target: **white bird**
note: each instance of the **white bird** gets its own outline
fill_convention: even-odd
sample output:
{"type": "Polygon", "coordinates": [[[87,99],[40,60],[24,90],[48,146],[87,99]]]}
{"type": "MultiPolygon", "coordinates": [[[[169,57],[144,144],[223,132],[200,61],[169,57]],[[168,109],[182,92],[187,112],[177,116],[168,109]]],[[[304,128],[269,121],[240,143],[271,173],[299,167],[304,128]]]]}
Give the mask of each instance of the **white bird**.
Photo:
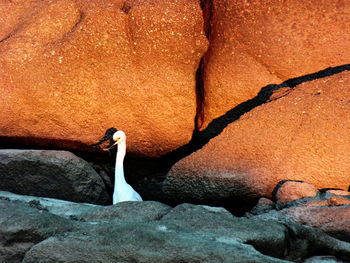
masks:
{"type": "Polygon", "coordinates": [[[111,147],[118,145],[118,148],[116,156],[115,173],[115,178],[113,198],[113,204],[126,201],[142,201],[141,197],[126,181],[124,175],[123,163],[126,152],[126,136],[124,132],[119,130],[113,134],[113,141],[116,141],[111,147]]]}

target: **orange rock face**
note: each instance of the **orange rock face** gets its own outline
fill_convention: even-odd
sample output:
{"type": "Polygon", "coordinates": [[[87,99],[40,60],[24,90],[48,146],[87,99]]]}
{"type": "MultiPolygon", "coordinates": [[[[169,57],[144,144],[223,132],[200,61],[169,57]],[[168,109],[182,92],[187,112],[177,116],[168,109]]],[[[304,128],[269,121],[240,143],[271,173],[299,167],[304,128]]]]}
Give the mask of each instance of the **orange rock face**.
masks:
{"type": "Polygon", "coordinates": [[[278,83],[290,78],[312,73],[329,67],[350,63],[350,35],[347,30],[350,22],[350,4],[346,1],[338,1],[316,0],[298,1],[288,0],[248,1],[214,0],[211,9],[210,47],[205,60],[205,91],[206,95],[205,120],[204,128],[212,119],[220,116],[233,107],[255,96],[263,86],[273,83],[278,83]]]}
{"type": "Polygon", "coordinates": [[[305,182],[288,181],[284,183],[283,183],[281,187],[278,190],[276,194],[276,201],[279,202],[288,202],[296,200],[302,198],[310,197],[314,197],[317,195],[318,191],[314,186],[305,182]]]}
{"type": "Polygon", "coordinates": [[[221,196],[225,197],[240,196],[248,198],[259,196],[270,196],[273,189],[278,182],[284,180],[300,180],[312,184],[317,188],[336,188],[347,189],[350,181],[350,157],[349,153],[350,145],[350,109],[349,105],[350,91],[350,72],[344,72],[332,76],[311,81],[286,90],[280,95],[278,90],[271,96],[273,100],[253,109],[231,124],[218,136],[214,138],[200,150],[183,159],[173,166],[165,183],[164,189],[170,194],[182,189],[187,197],[195,196],[200,200],[204,200],[208,196],[221,196]]]}
{"type": "Polygon", "coordinates": [[[136,154],[150,156],[158,156],[188,142],[193,132],[196,109],[195,86],[195,73],[200,58],[207,48],[207,41],[203,33],[202,13],[196,0],[95,1],[71,0],[29,1],[9,1],[1,0],[0,11],[0,137],[32,144],[39,144],[70,148],[79,148],[97,142],[107,128],[114,127],[124,130],[128,136],[128,150],[136,154]]]}

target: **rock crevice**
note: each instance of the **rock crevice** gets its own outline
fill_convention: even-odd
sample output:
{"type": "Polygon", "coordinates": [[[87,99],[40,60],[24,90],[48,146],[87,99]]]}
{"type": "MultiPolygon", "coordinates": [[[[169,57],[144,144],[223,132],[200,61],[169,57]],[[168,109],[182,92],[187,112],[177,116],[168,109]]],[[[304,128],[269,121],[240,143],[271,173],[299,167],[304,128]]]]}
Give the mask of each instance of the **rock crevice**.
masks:
{"type": "MultiPolygon", "coordinates": [[[[350,71],[350,64],[346,64],[338,66],[326,68],[326,69],[313,73],[294,78],[289,79],[279,84],[270,84],[261,88],[257,96],[242,103],[229,110],[223,115],[211,121],[205,129],[201,131],[195,131],[193,138],[187,145],[182,146],[170,153],[165,155],[163,158],[167,158],[172,160],[173,164],[203,147],[213,138],[221,134],[222,131],[230,124],[239,119],[241,116],[262,105],[287,96],[290,91],[297,86],[303,83],[327,77],[341,73],[345,71],[350,71]],[[284,94],[275,96],[274,93],[282,89],[284,94]]],[[[205,93],[205,88],[202,83],[200,85],[205,93]]],[[[197,112],[197,116],[203,114],[202,112],[197,112]]],[[[197,100],[201,100],[201,94],[197,99],[197,100]]],[[[203,83],[202,79],[198,80],[203,83]]]]}

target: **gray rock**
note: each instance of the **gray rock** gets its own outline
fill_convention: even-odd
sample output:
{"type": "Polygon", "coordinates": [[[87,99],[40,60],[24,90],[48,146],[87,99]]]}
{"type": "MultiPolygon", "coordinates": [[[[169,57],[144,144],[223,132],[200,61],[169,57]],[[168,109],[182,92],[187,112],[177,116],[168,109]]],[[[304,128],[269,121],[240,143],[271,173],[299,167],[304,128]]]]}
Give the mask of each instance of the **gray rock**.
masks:
{"type": "Polygon", "coordinates": [[[109,222],[117,220],[117,221],[132,222],[146,222],[151,221],[158,220],[170,211],[171,207],[162,203],[153,201],[144,201],[142,202],[124,202],[118,203],[112,206],[108,206],[89,211],[78,216],[79,219],[85,221],[92,221],[109,222]]]}
{"type": "Polygon", "coordinates": [[[350,205],[344,205],[342,206],[319,206],[315,207],[309,206],[305,206],[293,207],[286,209],[281,210],[281,212],[291,217],[296,221],[313,227],[321,229],[330,235],[345,241],[350,242],[350,205]]]}
{"type": "Polygon", "coordinates": [[[104,206],[100,206],[86,203],[77,203],[58,199],[39,197],[20,195],[9,192],[4,191],[0,191],[0,200],[16,201],[16,203],[21,203],[27,206],[30,206],[35,208],[49,212],[53,214],[67,218],[77,218],[83,214],[88,214],[89,212],[93,213],[100,208],[104,206]]]}
{"type": "Polygon", "coordinates": [[[287,234],[287,230],[285,226],[274,222],[258,221],[245,218],[236,217],[223,208],[216,208],[204,206],[198,206],[190,204],[183,204],[176,207],[161,219],[161,222],[168,222],[194,230],[214,233],[219,236],[230,239],[236,239],[243,243],[252,245],[259,251],[264,254],[280,258],[285,258],[288,254],[288,248],[286,242],[287,234]]]}
{"type": "Polygon", "coordinates": [[[350,260],[350,243],[344,242],[330,236],[320,229],[315,228],[305,225],[303,225],[293,220],[293,218],[279,211],[273,210],[267,213],[251,217],[251,218],[261,222],[262,221],[276,222],[286,226],[288,230],[288,235],[287,239],[289,243],[289,252],[288,258],[293,258],[300,260],[314,254],[321,252],[325,255],[335,255],[339,258],[345,260],[350,260]]]}
{"type": "Polygon", "coordinates": [[[252,209],[249,213],[253,215],[257,215],[260,214],[265,213],[275,208],[275,203],[271,200],[263,197],[259,199],[257,203],[252,209]]]}
{"type": "Polygon", "coordinates": [[[65,235],[64,238],[54,237],[46,240],[33,247],[25,256],[23,263],[55,263],[102,262],[106,263],[119,262],[157,263],[174,262],[194,262],[198,263],[203,262],[230,262],[235,263],[262,262],[266,263],[273,262],[288,262],[263,255],[250,246],[242,243],[236,239],[215,235],[208,233],[193,231],[193,230],[159,222],[137,223],[124,223],[120,222],[113,224],[102,224],[95,226],[76,232],[65,235]]]}
{"type": "Polygon", "coordinates": [[[25,205],[19,202],[18,203],[5,200],[0,200],[0,262],[12,263],[13,262],[21,262],[24,255],[33,245],[51,236],[74,230],[74,225],[72,221],[63,218],[25,205]]]}
{"type": "Polygon", "coordinates": [[[327,255],[334,255],[345,261],[350,259],[350,244],[330,237],[321,231],[313,228],[301,225],[280,212],[259,215],[251,218],[235,217],[223,208],[187,204],[183,204],[173,208],[157,202],[126,202],[106,207],[88,204],[79,204],[46,198],[23,197],[10,193],[0,192],[0,217],[0,262],[13,263],[57,263],[102,262],[106,263],[121,262],[216,262],[230,262],[234,263],[255,262],[298,262],[316,255],[321,251],[327,255]]]}
{"type": "Polygon", "coordinates": [[[303,261],[303,263],[348,263],[348,262],[341,260],[333,256],[316,256],[309,258],[303,261]]]}
{"type": "Polygon", "coordinates": [[[85,161],[69,152],[63,151],[31,150],[0,150],[0,190],[9,191],[20,194],[56,198],[77,202],[85,202],[99,204],[106,204],[111,201],[101,178],[93,168],[85,161]]]}

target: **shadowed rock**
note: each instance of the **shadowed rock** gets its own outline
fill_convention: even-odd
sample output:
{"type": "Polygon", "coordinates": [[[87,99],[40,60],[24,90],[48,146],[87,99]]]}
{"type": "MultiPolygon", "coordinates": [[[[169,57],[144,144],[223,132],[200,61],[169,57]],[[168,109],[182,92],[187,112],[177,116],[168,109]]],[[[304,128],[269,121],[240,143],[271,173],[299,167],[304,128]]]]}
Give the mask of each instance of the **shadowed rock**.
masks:
{"type": "Polygon", "coordinates": [[[0,200],[0,262],[15,263],[21,262],[24,255],[33,245],[51,236],[56,235],[74,230],[74,222],[64,218],[36,209],[24,204],[4,200],[0,200]]]}
{"type": "Polygon", "coordinates": [[[78,202],[88,202],[98,204],[105,204],[111,201],[106,189],[105,185],[97,172],[86,161],[69,152],[63,151],[29,150],[0,150],[0,190],[5,190],[20,194],[57,198],[78,202]]]}

